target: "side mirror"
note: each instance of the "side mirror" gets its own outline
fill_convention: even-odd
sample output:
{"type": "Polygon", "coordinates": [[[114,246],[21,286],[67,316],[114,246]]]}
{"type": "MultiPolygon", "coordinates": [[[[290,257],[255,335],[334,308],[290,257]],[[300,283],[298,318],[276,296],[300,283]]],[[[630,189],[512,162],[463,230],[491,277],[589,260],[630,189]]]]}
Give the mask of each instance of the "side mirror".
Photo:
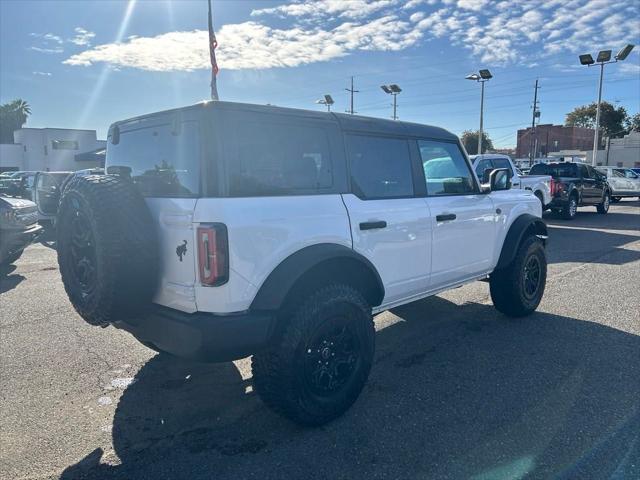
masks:
{"type": "Polygon", "coordinates": [[[511,187],[511,178],[509,170],[505,168],[491,170],[489,174],[489,182],[490,190],[493,191],[509,190],[511,187]]]}

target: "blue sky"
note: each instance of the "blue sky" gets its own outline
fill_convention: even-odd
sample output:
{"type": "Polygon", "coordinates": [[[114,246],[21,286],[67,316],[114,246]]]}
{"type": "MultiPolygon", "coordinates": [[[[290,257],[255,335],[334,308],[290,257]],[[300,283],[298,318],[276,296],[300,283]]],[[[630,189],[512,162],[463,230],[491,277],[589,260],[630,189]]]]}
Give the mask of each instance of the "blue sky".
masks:
{"type": "MultiPolygon", "coordinates": [[[[627,43],[640,44],[640,1],[586,0],[491,1],[487,0],[320,0],[309,2],[213,0],[220,72],[218,82],[221,99],[313,109],[324,108],[313,102],[327,92],[335,98],[334,111],[344,111],[348,106],[347,85],[352,74],[358,90],[354,109],[365,116],[390,117],[390,98],[381,91],[380,84],[397,83],[404,89],[398,98],[400,119],[442,126],[458,134],[467,129],[478,129],[480,86],[463,78],[480,68],[489,68],[495,77],[486,84],[484,125],[497,146],[514,146],[516,130],[530,124],[534,79],[540,78],[541,123],[562,123],[566,113],[576,106],[592,102],[597,94],[597,69],[579,66],[577,54],[605,49],[616,51],[627,43]]],[[[20,97],[31,103],[33,113],[27,126],[98,129],[99,138],[104,138],[110,122],[135,115],[194,103],[209,97],[206,0],[144,0],[56,1],[0,0],[0,102],[20,97]]],[[[640,46],[623,62],[607,66],[603,98],[624,105],[631,114],[640,111],[640,46]]]]}

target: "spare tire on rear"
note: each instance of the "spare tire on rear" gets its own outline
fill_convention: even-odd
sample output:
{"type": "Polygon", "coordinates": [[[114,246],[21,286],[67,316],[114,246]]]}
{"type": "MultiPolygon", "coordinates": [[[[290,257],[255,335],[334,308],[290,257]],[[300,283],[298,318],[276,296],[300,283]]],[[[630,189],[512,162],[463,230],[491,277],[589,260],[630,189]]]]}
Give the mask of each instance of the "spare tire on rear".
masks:
{"type": "Polygon", "coordinates": [[[57,225],[57,246],[59,267],[66,292],[74,307],[84,320],[93,325],[105,326],[115,321],[133,318],[141,314],[150,304],[157,285],[158,272],[156,228],[144,200],[131,180],[114,175],[75,176],[65,188],[59,207],[57,225]]]}

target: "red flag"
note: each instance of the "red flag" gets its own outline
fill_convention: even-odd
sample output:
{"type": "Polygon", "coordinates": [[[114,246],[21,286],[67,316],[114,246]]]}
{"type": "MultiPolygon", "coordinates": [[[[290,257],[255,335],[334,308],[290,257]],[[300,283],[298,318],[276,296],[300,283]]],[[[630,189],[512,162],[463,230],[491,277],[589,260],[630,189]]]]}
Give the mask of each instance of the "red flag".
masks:
{"type": "Polygon", "coordinates": [[[208,0],[208,25],[209,41],[210,59],[212,68],[211,89],[211,100],[219,100],[217,88],[217,75],[219,71],[216,58],[215,51],[218,45],[216,37],[213,28],[211,1],[212,0],[208,0]]]}

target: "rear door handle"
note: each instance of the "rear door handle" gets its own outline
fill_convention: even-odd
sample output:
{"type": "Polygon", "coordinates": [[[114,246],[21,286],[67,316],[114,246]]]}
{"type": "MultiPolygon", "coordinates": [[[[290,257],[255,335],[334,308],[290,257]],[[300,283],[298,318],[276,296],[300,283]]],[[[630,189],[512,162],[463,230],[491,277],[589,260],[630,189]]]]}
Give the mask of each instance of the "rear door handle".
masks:
{"type": "Polygon", "coordinates": [[[363,222],[359,224],[360,231],[361,230],[383,229],[387,227],[387,222],[385,221],[372,221],[370,222],[363,222]]]}
{"type": "Polygon", "coordinates": [[[456,215],[454,214],[442,214],[436,216],[436,219],[438,222],[451,221],[456,219],[456,215]]]}

